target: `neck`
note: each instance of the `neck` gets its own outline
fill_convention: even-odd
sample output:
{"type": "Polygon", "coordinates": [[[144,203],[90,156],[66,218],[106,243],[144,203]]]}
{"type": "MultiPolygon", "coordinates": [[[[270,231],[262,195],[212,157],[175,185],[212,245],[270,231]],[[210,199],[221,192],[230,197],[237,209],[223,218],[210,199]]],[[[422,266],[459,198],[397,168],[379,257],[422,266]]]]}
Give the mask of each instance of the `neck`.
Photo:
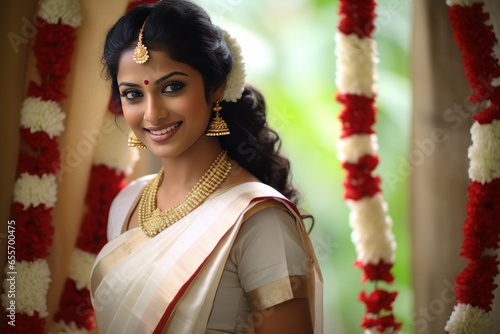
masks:
{"type": "Polygon", "coordinates": [[[159,199],[164,198],[183,198],[206,172],[222,150],[217,141],[217,145],[204,145],[200,148],[187,150],[180,155],[172,158],[166,158],[162,159],[162,165],[164,169],[164,173],[163,180],[159,188],[159,199]]]}

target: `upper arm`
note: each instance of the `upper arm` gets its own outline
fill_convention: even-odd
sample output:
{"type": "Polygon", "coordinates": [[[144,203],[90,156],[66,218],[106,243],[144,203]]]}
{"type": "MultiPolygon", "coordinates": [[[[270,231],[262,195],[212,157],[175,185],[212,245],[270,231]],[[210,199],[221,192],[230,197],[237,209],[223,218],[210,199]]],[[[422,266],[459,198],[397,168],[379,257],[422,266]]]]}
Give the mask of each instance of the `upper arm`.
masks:
{"type": "Polygon", "coordinates": [[[245,291],[253,311],[253,317],[256,333],[271,333],[275,334],[284,333],[312,333],[312,324],[308,298],[307,279],[310,268],[308,258],[296,226],[296,221],[287,211],[280,208],[271,207],[254,214],[248,221],[244,223],[232,254],[233,260],[236,265],[241,285],[245,291]]]}
{"type": "Polygon", "coordinates": [[[279,304],[267,309],[253,313],[253,319],[255,331],[256,334],[310,334],[314,333],[312,321],[310,314],[308,299],[304,298],[295,298],[279,304]]]}

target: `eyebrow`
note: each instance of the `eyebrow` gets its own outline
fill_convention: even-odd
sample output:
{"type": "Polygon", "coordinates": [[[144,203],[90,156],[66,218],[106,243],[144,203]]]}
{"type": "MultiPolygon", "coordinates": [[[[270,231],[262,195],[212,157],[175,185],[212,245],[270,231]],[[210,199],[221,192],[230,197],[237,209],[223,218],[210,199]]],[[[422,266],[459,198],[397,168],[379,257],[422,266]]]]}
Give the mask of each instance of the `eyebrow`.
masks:
{"type": "MultiPolygon", "coordinates": [[[[154,82],[155,85],[157,85],[171,77],[175,75],[189,76],[187,74],[182,72],[175,71],[165,75],[154,82]]],[[[134,83],[126,82],[121,82],[118,86],[118,87],[125,86],[136,87],[140,87],[140,85],[134,83]]]]}

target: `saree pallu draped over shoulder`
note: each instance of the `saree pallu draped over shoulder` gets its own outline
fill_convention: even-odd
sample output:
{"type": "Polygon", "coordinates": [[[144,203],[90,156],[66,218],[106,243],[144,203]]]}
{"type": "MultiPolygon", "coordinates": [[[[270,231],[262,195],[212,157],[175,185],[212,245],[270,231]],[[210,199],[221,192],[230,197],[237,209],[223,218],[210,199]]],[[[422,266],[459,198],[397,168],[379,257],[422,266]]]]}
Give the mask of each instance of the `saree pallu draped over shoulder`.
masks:
{"type": "Polygon", "coordinates": [[[294,205],[269,186],[256,182],[241,184],[210,198],[187,216],[152,238],[147,237],[139,227],[125,232],[105,245],[97,257],[91,276],[91,296],[100,333],[205,333],[206,328],[218,286],[227,258],[241,226],[248,217],[263,208],[274,205],[283,206],[293,215],[305,250],[310,260],[308,264],[308,293],[311,315],[315,322],[315,333],[322,333],[322,278],[312,246],[299,214],[294,205]]]}

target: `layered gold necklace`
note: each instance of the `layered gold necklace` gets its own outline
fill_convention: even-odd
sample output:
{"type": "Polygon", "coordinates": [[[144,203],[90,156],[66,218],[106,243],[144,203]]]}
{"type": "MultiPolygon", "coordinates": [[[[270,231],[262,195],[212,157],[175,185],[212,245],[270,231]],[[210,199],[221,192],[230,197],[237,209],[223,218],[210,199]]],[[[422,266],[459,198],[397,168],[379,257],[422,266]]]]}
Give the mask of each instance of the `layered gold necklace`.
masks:
{"type": "Polygon", "coordinates": [[[163,167],[153,180],[147,184],[141,196],[138,208],[138,217],[139,225],[147,236],[153,237],[188,214],[204,202],[221,184],[225,180],[231,169],[231,163],[227,161],[227,151],[222,151],[203,176],[180,203],[173,207],[164,211],[157,208],[157,194],[164,172],[163,167]]]}

